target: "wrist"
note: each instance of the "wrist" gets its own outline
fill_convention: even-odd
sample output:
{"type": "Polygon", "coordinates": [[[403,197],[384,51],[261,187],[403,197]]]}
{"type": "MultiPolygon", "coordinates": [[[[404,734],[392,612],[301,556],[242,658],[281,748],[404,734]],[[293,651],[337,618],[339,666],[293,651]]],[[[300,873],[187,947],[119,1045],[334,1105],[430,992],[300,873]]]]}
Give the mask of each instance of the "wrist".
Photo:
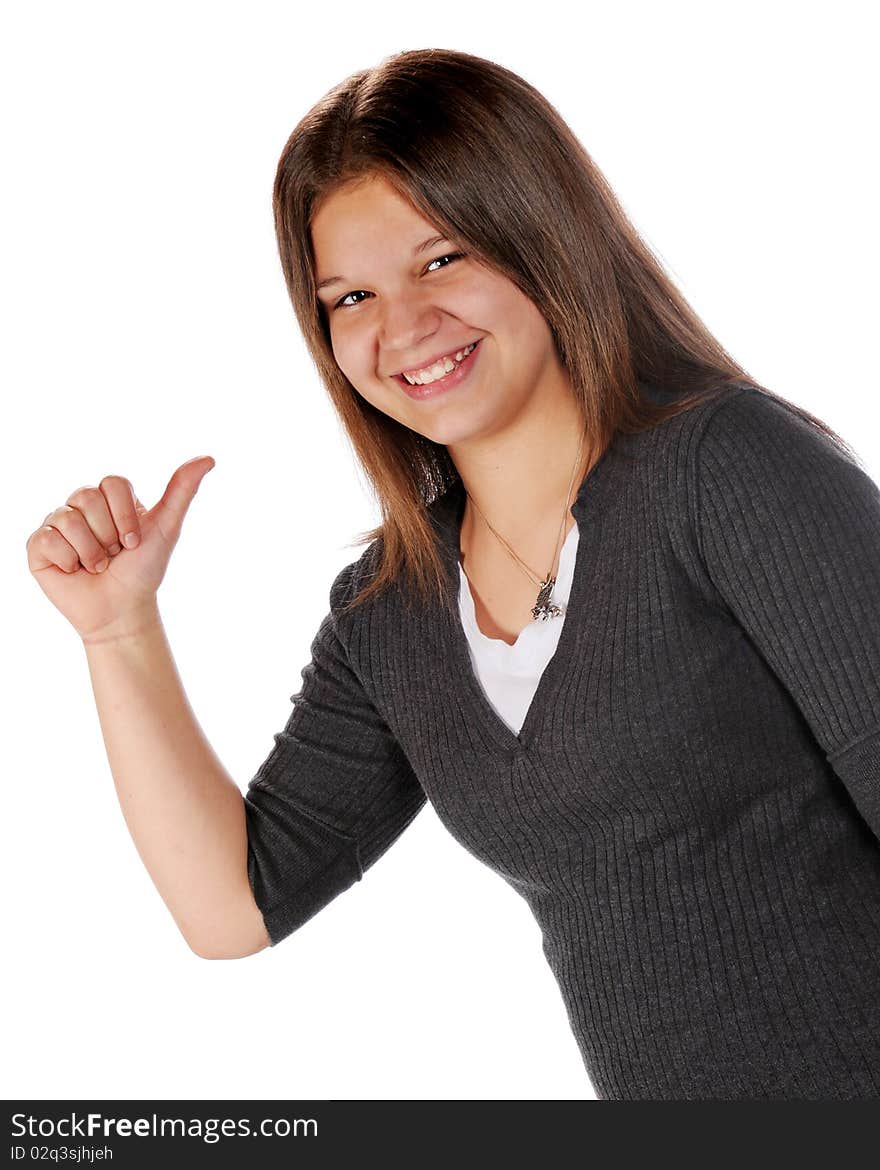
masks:
{"type": "Polygon", "coordinates": [[[89,633],[81,635],[81,641],[86,648],[95,646],[120,643],[135,639],[163,626],[157,603],[152,602],[89,633]]]}

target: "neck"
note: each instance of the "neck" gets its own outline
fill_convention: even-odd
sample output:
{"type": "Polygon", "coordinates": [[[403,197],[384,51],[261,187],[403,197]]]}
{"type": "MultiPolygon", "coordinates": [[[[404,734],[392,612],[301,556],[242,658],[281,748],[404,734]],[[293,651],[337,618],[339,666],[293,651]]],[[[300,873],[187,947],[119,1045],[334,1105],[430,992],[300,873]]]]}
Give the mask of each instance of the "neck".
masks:
{"type": "Polygon", "coordinates": [[[599,454],[592,448],[589,436],[583,437],[583,421],[571,390],[518,416],[502,430],[447,447],[468,494],[461,529],[462,544],[471,543],[475,535],[484,539],[487,521],[518,551],[517,545],[534,546],[536,534],[542,534],[540,545],[546,547],[548,536],[554,540],[564,519],[563,540],[574,521],[569,508],[585,475],[599,454]],[[483,516],[473,507],[475,500],[483,516]]]}

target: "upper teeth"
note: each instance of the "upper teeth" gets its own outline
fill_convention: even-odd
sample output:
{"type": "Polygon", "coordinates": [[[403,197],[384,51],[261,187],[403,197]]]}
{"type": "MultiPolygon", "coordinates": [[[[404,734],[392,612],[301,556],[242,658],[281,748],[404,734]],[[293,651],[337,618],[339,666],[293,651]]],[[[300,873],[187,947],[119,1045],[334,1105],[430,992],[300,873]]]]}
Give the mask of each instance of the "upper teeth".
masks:
{"type": "Polygon", "coordinates": [[[462,361],[475,347],[475,342],[454,354],[445,356],[434,363],[431,367],[402,373],[406,380],[411,384],[428,384],[444,376],[455,368],[455,364],[462,361]]]}

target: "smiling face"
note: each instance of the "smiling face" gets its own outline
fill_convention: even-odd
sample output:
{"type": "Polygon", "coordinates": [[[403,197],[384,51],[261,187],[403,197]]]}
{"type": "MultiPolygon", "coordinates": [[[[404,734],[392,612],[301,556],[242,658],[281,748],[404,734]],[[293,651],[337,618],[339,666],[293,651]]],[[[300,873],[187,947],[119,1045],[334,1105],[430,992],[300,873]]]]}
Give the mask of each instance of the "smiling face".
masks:
{"type": "Polygon", "coordinates": [[[379,410],[438,443],[450,445],[498,433],[527,412],[543,410],[545,397],[569,385],[546,322],[536,306],[508,279],[462,251],[382,177],[375,175],[343,186],[325,199],[313,218],[311,230],[319,297],[326,310],[334,359],[357,392],[379,410]],[[451,360],[431,369],[432,384],[413,387],[401,374],[425,367],[447,354],[451,360]],[[459,364],[454,357],[475,341],[478,347],[459,364]]]}

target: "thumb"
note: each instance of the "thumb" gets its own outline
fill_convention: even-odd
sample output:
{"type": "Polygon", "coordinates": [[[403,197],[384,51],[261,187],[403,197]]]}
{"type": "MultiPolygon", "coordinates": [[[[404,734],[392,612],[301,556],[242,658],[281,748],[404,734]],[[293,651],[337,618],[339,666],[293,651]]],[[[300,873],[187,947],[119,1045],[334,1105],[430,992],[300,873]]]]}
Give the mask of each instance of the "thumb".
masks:
{"type": "Polygon", "coordinates": [[[175,540],[179,535],[185,515],[204,477],[216,465],[212,456],[205,456],[189,460],[177,468],[171,477],[161,498],[152,510],[154,518],[160,521],[162,528],[169,539],[175,540]]]}

